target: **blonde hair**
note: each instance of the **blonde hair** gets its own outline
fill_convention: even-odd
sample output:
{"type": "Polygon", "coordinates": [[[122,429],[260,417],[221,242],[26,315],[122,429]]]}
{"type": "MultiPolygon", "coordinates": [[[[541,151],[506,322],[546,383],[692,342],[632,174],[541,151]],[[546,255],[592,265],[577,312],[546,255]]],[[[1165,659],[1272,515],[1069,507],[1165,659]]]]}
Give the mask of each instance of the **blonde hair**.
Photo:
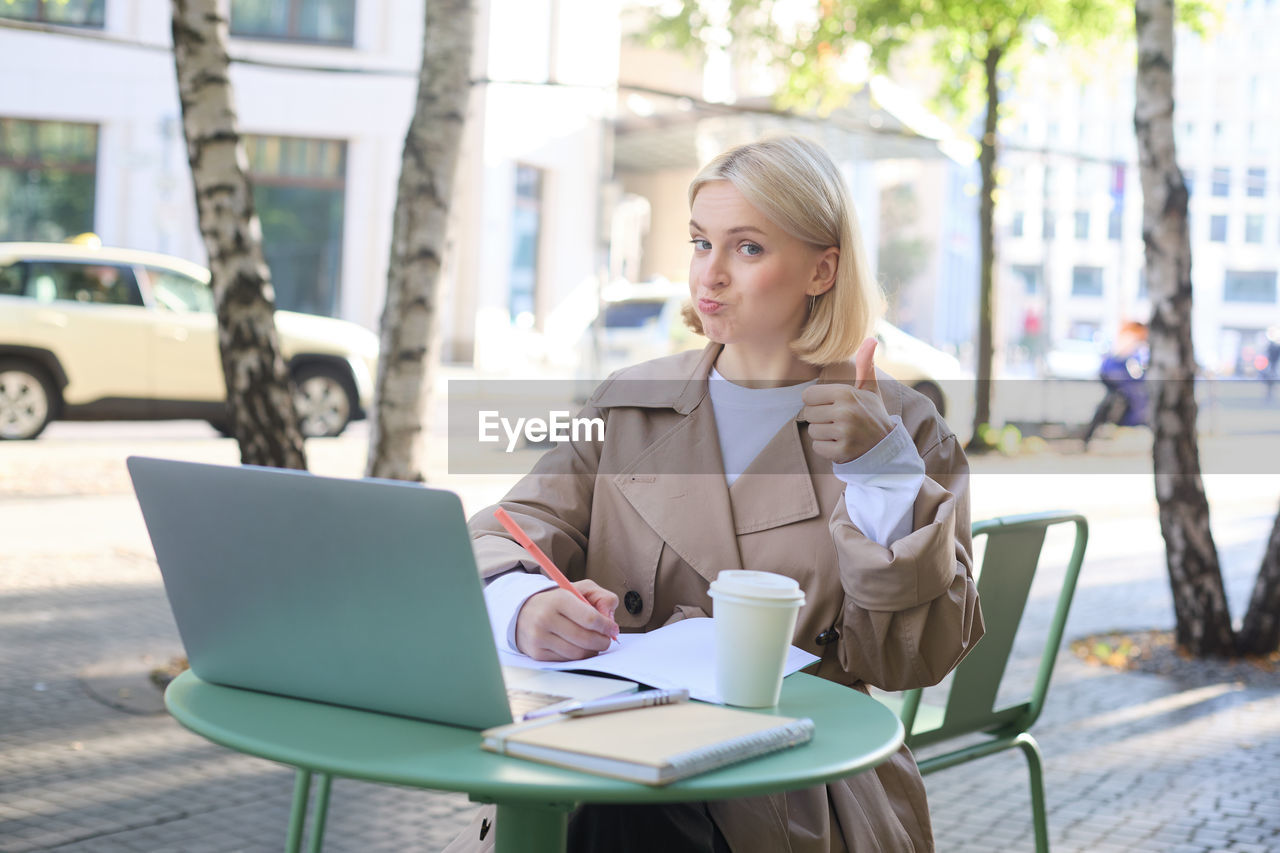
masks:
{"type": "MultiPolygon", "coordinates": [[[[795,136],[782,136],[741,145],[722,153],[705,166],[689,185],[688,199],[691,207],[702,186],[714,181],[727,181],[758,211],[790,235],[818,249],[837,247],[839,254],[834,285],[816,299],[798,338],[790,344],[793,352],[805,362],[819,367],[849,360],[873,328],[883,302],[880,289],[871,275],[855,212],[840,171],[825,150],[811,140],[795,136]]],[[[698,334],[703,334],[702,323],[690,303],[681,312],[686,324],[698,334]]]]}

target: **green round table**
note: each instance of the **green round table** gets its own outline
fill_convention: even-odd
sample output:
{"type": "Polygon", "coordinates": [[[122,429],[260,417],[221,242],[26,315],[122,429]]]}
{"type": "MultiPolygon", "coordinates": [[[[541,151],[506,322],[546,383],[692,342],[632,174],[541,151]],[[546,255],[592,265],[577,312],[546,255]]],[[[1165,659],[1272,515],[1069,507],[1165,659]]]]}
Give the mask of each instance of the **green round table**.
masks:
{"type": "Polygon", "coordinates": [[[900,748],[904,733],[900,721],[887,707],[858,691],[800,672],[785,679],[779,705],[759,713],[812,718],[816,732],[808,744],[722,768],[663,787],[646,786],[482,751],[479,731],[207,683],[188,671],[172,681],[165,693],[165,705],[178,722],[206,739],[238,751],[298,768],[286,848],[291,853],[299,850],[313,772],[319,779],[309,849],[320,850],[332,776],[467,793],[473,800],[496,803],[497,851],[563,851],[568,813],[578,803],[649,803],[716,800],[796,789],[830,782],[876,766],[900,748]]]}

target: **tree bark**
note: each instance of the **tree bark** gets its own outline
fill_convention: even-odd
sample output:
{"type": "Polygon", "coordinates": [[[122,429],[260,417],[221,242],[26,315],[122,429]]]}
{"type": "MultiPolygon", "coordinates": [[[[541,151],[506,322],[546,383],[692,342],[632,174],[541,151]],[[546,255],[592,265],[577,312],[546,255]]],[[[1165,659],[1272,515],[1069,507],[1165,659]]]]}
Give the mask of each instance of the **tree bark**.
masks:
{"type": "Polygon", "coordinates": [[[172,0],[172,28],[175,63],[184,129],[197,203],[199,225],[208,256],[219,329],[219,346],[227,392],[229,427],[239,443],[242,463],[305,469],[307,460],[274,324],[274,293],[261,245],[261,227],[254,211],[251,188],[245,174],[246,159],[237,128],[227,49],[228,23],[219,10],[219,0],[172,0]]]}
{"type": "Polygon", "coordinates": [[[980,274],[978,336],[973,431],[968,450],[983,451],[988,447],[982,439],[982,426],[991,424],[991,409],[994,357],[994,323],[996,315],[996,296],[994,288],[995,251],[994,223],[999,95],[997,72],[1004,48],[996,46],[989,48],[983,60],[986,86],[986,114],[979,158],[981,178],[980,217],[980,274]]]}
{"type": "Polygon", "coordinates": [[[439,281],[453,188],[469,95],[475,12],[471,0],[426,0],[423,51],[415,110],[405,141],[395,210],[386,300],[381,322],[381,348],[377,384],[377,403],[371,428],[367,472],[368,476],[416,481],[424,480],[425,435],[429,427],[428,408],[440,343],[435,332],[439,281]]]}
{"type": "Polygon", "coordinates": [[[1195,360],[1191,336],[1191,254],[1187,226],[1188,191],[1177,163],[1173,128],[1174,0],[1135,0],[1138,51],[1135,122],[1144,205],[1143,234],[1147,280],[1153,305],[1149,336],[1151,357],[1148,383],[1152,388],[1153,461],[1156,494],[1175,611],[1177,643],[1195,656],[1231,656],[1236,650],[1218,559],[1209,524],[1209,509],[1201,477],[1196,430],[1197,406],[1194,394],[1195,360]]]}
{"type": "Polygon", "coordinates": [[[1273,526],[1241,629],[1237,638],[1237,648],[1241,654],[1264,655],[1280,649],[1280,514],[1278,514],[1273,526]]]}

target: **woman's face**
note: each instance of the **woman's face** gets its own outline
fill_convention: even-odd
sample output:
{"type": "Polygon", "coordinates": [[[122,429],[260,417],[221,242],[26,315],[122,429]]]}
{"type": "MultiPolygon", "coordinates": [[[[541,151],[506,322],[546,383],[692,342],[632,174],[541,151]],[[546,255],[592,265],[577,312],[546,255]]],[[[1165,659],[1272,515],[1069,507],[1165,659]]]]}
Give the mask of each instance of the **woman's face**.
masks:
{"type": "Polygon", "coordinates": [[[758,211],[727,181],[713,181],[702,186],[692,203],[690,232],[693,249],[689,279],[690,294],[707,338],[715,342],[760,347],[785,347],[799,336],[805,320],[808,296],[826,291],[834,280],[837,250],[816,249],[782,230],[758,211]]]}

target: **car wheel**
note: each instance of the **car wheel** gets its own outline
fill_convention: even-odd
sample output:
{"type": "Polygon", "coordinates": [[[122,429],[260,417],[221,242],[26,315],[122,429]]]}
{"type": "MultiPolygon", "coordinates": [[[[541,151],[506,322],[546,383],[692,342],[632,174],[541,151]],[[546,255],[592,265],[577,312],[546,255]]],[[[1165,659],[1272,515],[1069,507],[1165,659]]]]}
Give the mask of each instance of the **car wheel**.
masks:
{"type": "Polygon", "coordinates": [[[922,381],[913,386],[913,390],[917,391],[930,400],[937,410],[940,416],[945,417],[946,413],[946,403],[940,388],[932,382],[928,381],[922,381]]]}
{"type": "Polygon", "coordinates": [[[53,385],[44,370],[26,361],[18,359],[0,359],[0,440],[24,440],[33,439],[41,433],[52,417],[57,398],[53,385]]]}
{"type": "Polygon", "coordinates": [[[294,398],[300,428],[304,437],[331,437],[339,435],[350,421],[354,407],[354,396],[345,380],[336,369],[320,365],[300,367],[294,374],[295,391],[294,398]]]}

